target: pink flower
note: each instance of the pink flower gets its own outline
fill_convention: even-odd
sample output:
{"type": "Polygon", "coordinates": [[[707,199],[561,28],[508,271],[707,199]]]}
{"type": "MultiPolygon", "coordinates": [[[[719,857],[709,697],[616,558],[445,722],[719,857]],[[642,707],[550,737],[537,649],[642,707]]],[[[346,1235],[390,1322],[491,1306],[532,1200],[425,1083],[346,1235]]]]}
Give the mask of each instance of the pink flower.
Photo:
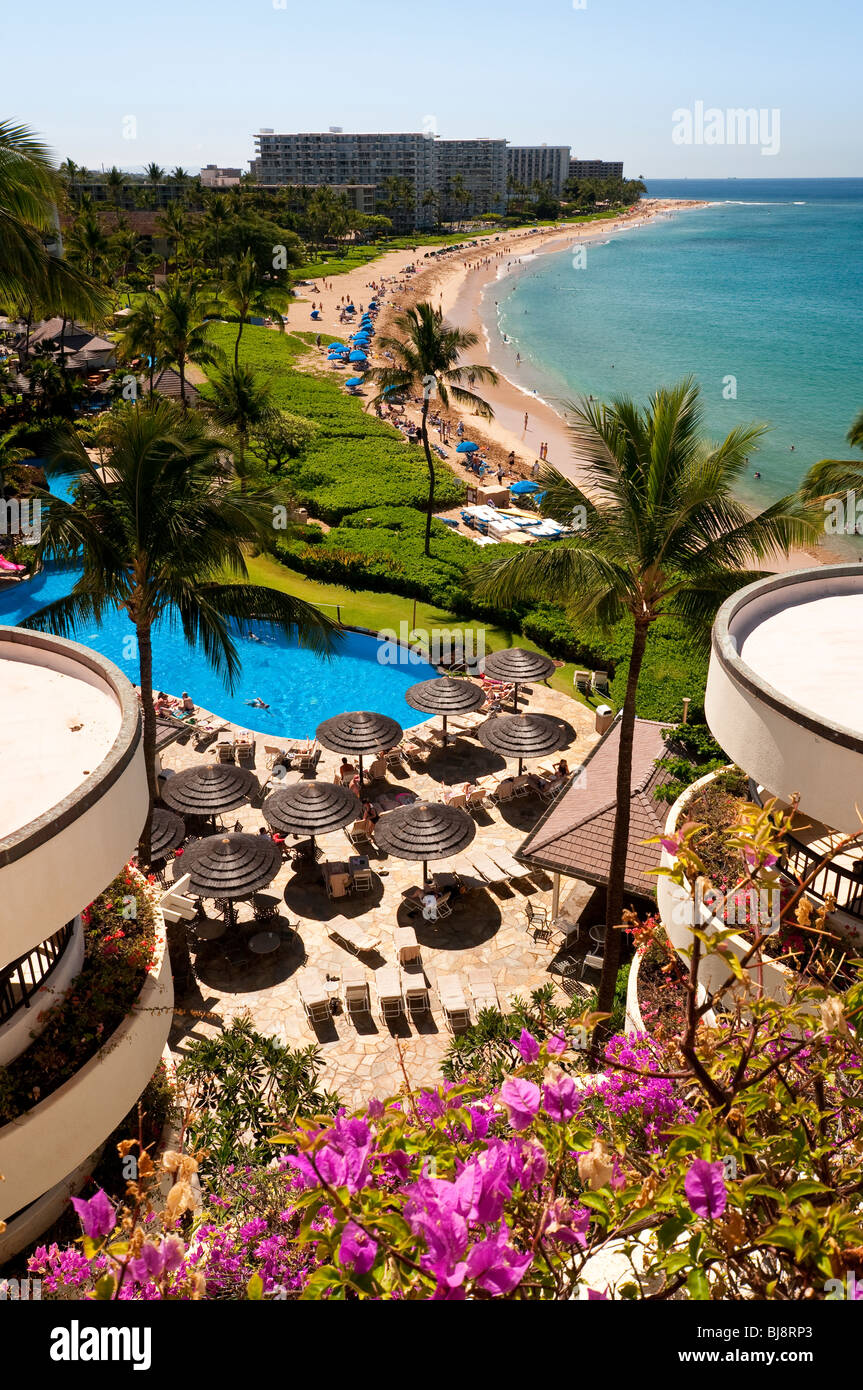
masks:
{"type": "Polygon", "coordinates": [[[712,1219],[721,1216],[727,1206],[727,1196],[724,1177],[724,1164],[720,1161],[712,1163],[702,1159],[695,1159],[688,1170],[684,1183],[685,1192],[690,1206],[695,1214],[705,1218],[712,1219]]]}
{"type": "Polygon", "coordinates": [[[545,1110],[552,1119],[562,1123],[570,1119],[576,1112],[579,1102],[579,1095],[573,1079],[564,1072],[554,1081],[546,1084],[543,1089],[543,1093],[545,1110]]]}
{"type": "Polygon", "coordinates": [[[562,1029],[560,1032],[554,1034],[548,1039],[547,1048],[549,1055],[553,1056],[560,1055],[567,1050],[567,1040],[562,1029]]]}
{"type": "Polygon", "coordinates": [[[660,841],[662,848],[666,850],[671,856],[675,857],[678,855],[681,845],[681,841],[679,837],[662,837],[660,841]]]}
{"type": "Polygon", "coordinates": [[[367,1273],[373,1266],[378,1250],[378,1244],[354,1222],[350,1222],[344,1227],[338,1258],[342,1264],[352,1267],[355,1274],[360,1275],[367,1273]]]}
{"type": "Polygon", "coordinates": [[[521,1281],[531,1264],[532,1257],[529,1253],[523,1254],[507,1243],[508,1229],[504,1222],[494,1237],[480,1242],[472,1247],[468,1255],[466,1269],[467,1277],[474,1280],[483,1289],[495,1296],[504,1296],[510,1293],[521,1281]]]}
{"type": "Polygon", "coordinates": [[[99,1189],[89,1201],[78,1198],[70,1199],[79,1217],[85,1235],[92,1238],[97,1238],[109,1234],[115,1227],[115,1210],[103,1189],[99,1189]]]}
{"type": "Polygon", "coordinates": [[[522,1130],[527,1128],[538,1111],[540,1103],[540,1087],[529,1080],[517,1078],[508,1078],[500,1088],[499,1099],[506,1109],[511,1127],[516,1130],[522,1130]]]}
{"type": "Polygon", "coordinates": [[[526,1064],[531,1064],[536,1061],[540,1053],[540,1047],[538,1042],[524,1027],[518,1040],[512,1040],[514,1046],[526,1064]]]}

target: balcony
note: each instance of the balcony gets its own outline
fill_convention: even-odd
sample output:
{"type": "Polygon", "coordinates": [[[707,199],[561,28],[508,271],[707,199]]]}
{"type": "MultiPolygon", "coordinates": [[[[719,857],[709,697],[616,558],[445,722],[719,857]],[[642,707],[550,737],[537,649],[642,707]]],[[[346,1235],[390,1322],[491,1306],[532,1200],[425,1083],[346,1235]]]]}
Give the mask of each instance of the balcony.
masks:
{"type": "Polygon", "coordinates": [[[714,736],[728,755],[759,784],[786,803],[798,794],[802,818],[848,834],[861,828],[856,804],[863,806],[863,646],[858,638],[863,626],[863,565],[836,565],[775,576],[756,582],[731,597],[719,610],[714,626],[705,705],[707,721],[714,736]]]}
{"type": "MultiPolygon", "coordinates": [[[[806,889],[808,895],[822,904],[828,897],[835,900],[838,912],[845,914],[855,930],[863,930],[863,848],[855,846],[835,855],[834,850],[842,837],[829,827],[798,812],[793,819],[790,833],[786,837],[787,848],[780,865],[791,878],[800,883],[814,874],[806,889]],[[818,869],[826,855],[832,855],[829,863],[818,869]]],[[[765,789],[750,781],[749,795],[752,800],[762,805],[771,798],[765,789]]]]}
{"type": "Polygon", "coordinates": [[[55,636],[0,626],[0,761],[4,791],[0,804],[0,969],[47,941],[95,898],[132,854],[146,814],[147,793],[138,704],[133,687],[117,668],[90,650],[55,636]]]}

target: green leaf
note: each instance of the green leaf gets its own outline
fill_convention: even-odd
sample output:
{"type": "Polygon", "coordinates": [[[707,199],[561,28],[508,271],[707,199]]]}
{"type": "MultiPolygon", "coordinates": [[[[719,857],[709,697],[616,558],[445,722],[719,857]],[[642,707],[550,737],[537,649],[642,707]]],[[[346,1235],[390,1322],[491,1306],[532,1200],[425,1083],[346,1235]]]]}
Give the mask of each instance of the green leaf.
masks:
{"type": "Polygon", "coordinates": [[[104,1274],[95,1282],[95,1292],[97,1300],[104,1301],[110,1301],[113,1295],[115,1287],[115,1280],[113,1276],[109,1274],[104,1274]]]}
{"type": "Polygon", "coordinates": [[[818,1181],[811,1179],[796,1181],[790,1186],[785,1194],[787,1201],[792,1202],[799,1198],[813,1194],[827,1192],[831,1190],[828,1186],[818,1181]]]}
{"type": "Polygon", "coordinates": [[[686,1285],[691,1298],[698,1301],[708,1301],[710,1297],[709,1286],[705,1272],[699,1268],[693,1268],[687,1278],[686,1285]]]}

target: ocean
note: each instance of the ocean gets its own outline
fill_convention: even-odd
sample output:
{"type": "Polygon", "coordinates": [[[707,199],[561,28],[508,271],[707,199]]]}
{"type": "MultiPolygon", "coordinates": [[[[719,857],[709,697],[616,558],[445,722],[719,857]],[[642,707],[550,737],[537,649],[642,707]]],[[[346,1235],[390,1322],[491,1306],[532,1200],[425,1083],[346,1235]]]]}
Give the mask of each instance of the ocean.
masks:
{"type": "Polygon", "coordinates": [[[850,457],[846,434],[863,401],[863,180],[647,180],[649,197],[709,199],[709,207],[678,212],[596,243],[530,259],[486,288],[482,307],[494,362],[512,381],[556,405],[589,394],[604,400],[622,393],[644,402],[655,389],[692,373],[702,386],[706,431],[717,439],[741,422],[760,422],[770,426],[740,490],[746,501],[762,505],[796,486],[811,463],[823,457],[850,457]]]}

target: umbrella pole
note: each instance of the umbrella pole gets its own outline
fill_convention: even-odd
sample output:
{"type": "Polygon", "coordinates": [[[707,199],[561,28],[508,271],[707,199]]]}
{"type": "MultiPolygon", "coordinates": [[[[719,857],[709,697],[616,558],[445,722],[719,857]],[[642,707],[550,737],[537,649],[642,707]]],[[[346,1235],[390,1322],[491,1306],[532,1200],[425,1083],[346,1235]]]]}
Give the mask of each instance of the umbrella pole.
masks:
{"type": "Polygon", "coordinates": [[[518,762],[518,776],[521,777],[523,770],[523,759],[519,757],[518,762]]]}
{"type": "Polygon", "coordinates": [[[513,694],[513,712],[516,713],[518,712],[518,683],[514,681],[513,694]]]}
{"type": "Polygon", "coordinates": [[[423,886],[424,888],[428,886],[429,880],[428,874],[427,861],[423,859],[422,863],[423,867],[423,886]]]}
{"type": "Polygon", "coordinates": [[[362,794],[363,784],[363,758],[361,753],[358,758],[359,768],[359,790],[362,794]]]}
{"type": "Polygon", "coordinates": [[[447,745],[447,717],[445,713],[442,717],[443,731],[443,748],[446,749],[447,745]]]}

